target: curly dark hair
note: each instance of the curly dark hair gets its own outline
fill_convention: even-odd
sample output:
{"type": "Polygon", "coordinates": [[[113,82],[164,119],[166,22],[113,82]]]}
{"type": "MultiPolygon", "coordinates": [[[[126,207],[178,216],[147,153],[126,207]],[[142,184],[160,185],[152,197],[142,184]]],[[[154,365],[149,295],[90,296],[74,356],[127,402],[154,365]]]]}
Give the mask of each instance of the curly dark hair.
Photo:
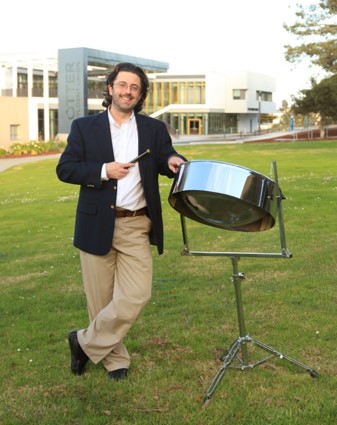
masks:
{"type": "Polygon", "coordinates": [[[147,76],[142,68],[131,63],[125,62],[116,65],[113,71],[109,73],[106,77],[106,88],[103,92],[104,99],[102,105],[107,108],[111,105],[112,101],[112,97],[110,96],[108,87],[112,86],[119,72],[123,71],[127,72],[131,72],[139,76],[141,83],[141,90],[139,102],[135,105],[134,112],[136,113],[141,111],[149,90],[149,81],[147,76]]]}

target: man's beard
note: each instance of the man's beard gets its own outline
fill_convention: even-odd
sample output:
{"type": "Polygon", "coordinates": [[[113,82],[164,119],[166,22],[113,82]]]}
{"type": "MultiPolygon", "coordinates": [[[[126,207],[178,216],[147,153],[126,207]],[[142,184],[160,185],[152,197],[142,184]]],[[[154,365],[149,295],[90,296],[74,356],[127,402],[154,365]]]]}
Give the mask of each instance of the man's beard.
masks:
{"type": "Polygon", "coordinates": [[[131,103],[127,105],[123,102],[123,99],[119,96],[112,95],[112,102],[115,108],[121,112],[128,113],[128,112],[132,112],[135,107],[137,104],[138,103],[134,101],[134,97],[130,99],[131,103]]]}

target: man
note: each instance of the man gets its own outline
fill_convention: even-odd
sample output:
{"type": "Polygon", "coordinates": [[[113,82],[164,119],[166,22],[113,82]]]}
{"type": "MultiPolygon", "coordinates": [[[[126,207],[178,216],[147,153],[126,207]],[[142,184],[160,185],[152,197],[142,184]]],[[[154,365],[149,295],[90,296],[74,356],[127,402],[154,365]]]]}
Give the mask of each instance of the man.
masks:
{"type": "Polygon", "coordinates": [[[64,182],[80,185],[75,224],[74,245],[79,249],[84,289],[86,296],[90,323],[86,328],[72,331],[68,335],[71,357],[71,371],[77,375],[83,375],[88,359],[96,364],[101,361],[108,372],[108,377],[117,381],[126,377],[130,364],[130,358],[123,339],[151,296],[152,278],[152,263],[151,244],[156,245],[159,254],[163,253],[163,226],[158,177],[163,174],[172,179],[185,158],[176,152],[164,122],[139,114],[149,89],[149,80],[141,68],[129,63],[120,63],[107,77],[103,105],[107,108],[104,112],[91,116],[75,119],[72,124],[65,150],[61,156],[56,170],[58,178],[64,182]],[[143,153],[140,159],[132,160],[143,153]]]}

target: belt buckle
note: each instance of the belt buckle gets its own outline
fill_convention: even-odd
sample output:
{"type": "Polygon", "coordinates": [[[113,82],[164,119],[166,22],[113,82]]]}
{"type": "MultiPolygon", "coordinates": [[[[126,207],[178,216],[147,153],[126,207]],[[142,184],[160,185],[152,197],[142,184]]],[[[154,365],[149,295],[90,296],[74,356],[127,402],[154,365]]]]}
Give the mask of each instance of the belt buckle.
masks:
{"type": "Polygon", "coordinates": [[[132,217],[133,215],[133,217],[137,216],[137,210],[133,211],[132,217]]]}

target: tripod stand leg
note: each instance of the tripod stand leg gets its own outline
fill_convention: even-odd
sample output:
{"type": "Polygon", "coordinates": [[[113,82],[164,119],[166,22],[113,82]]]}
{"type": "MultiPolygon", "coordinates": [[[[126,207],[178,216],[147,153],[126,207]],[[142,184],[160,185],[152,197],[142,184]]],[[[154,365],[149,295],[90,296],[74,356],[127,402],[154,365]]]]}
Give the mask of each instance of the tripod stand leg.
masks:
{"type": "Polygon", "coordinates": [[[241,342],[242,344],[241,338],[239,338],[233,342],[227,353],[223,358],[223,365],[218,371],[210,385],[204,397],[205,404],[208,400],[210,400],[211,396],[222,379],[227,369],[230,365],[234,358],[235,358],[241,347],[241,342]]]}
{"type": "Polygon", "coordinates": [[[279,357],[280,359],[284,359],[304,369],[309,372],[311,377],[316,377],[318,376],[318,372],[306,365],[288,356],[261,342],[254,339],[250,338],[250,341],[257,346],[266,351],[273,354],[275,356],[279,357]]]}

